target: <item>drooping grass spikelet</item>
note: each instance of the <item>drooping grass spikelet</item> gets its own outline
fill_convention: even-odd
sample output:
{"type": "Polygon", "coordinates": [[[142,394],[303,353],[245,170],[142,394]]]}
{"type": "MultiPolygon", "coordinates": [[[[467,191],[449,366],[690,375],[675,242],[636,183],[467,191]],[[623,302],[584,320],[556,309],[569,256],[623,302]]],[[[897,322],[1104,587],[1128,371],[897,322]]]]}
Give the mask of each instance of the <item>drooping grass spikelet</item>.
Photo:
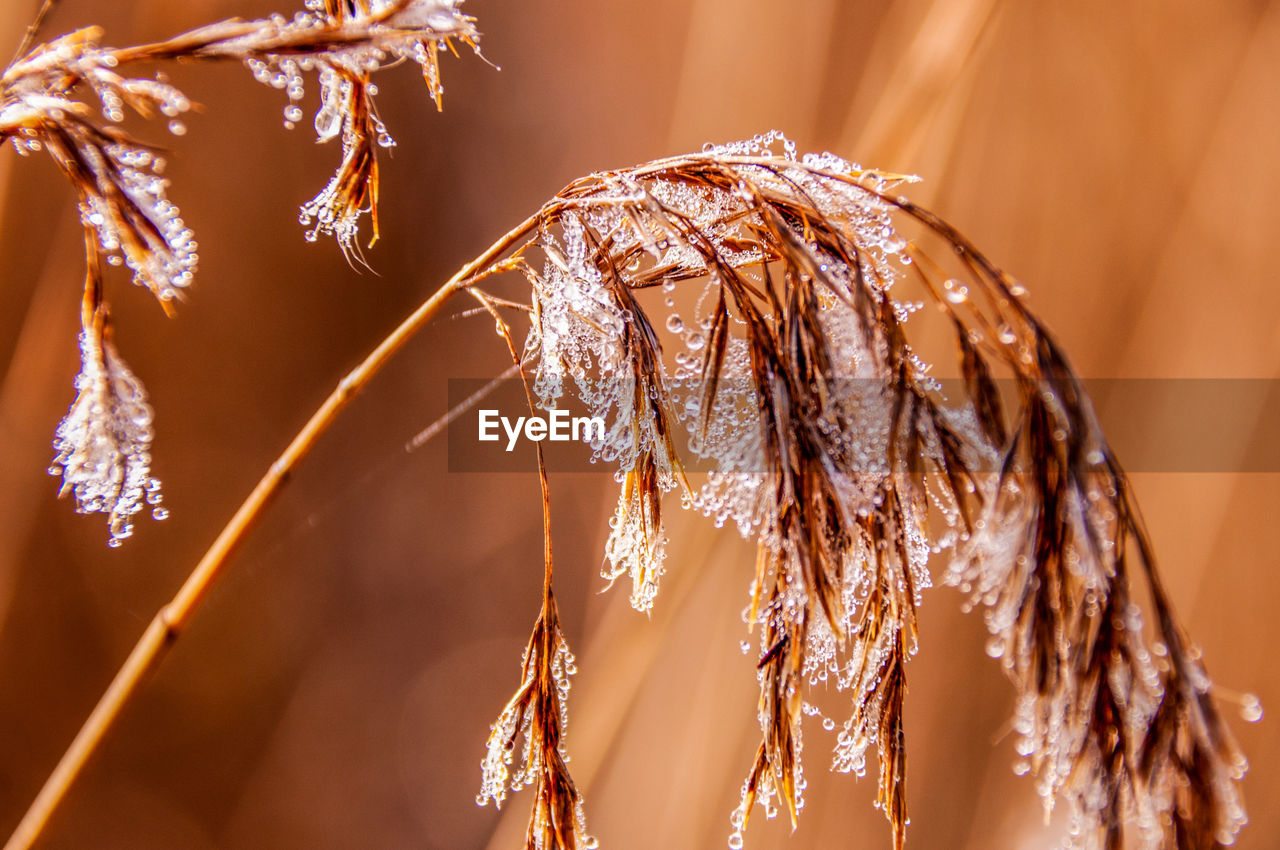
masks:
{"type": "MultiPolygon", "coordinates": [[[[484,805],[491,800],[500,808],[508,791],[534,785],[533,804],[526,836],[526,850],[593,850],[598,842],[587,834],[581,797],[567,767],[563,737],[568,715],[567,702],[571,677],[577,670],[562,630],[552,586],[553,568],[549,482],[542,447],[538,444],[536,453],[541,495],[544,547],[543,603],[524,654],[521,685],[492,726],[482,766],[482,789],[476,803],[484,805]],[[509,771],[518,739],[524,742],[514,775],[509,771]]],[[[531,412],[535,407],[534,397],[509,326],[484,292],[471,290],[490,313],[520,375],[531,412]]]]}
{"type": "MultiPolygon", "coordinates": [[[[50,470],[62,478],[62,492],[73,494],[78,512],[106,514],[110,545],[117,546],[133,532],[132,517],[150,504],[159,505],[159,482],[150,475],[150,450],[153,414],[142,386],[121,359],[110,339],[85,332],[81,338],[83,367],[75,382],[78,397],[56,430],[54,448],[57,453],[50,470]]],[[[156,516],[163,516],[163,509],[157,509],[156,516]]]]}
{"type": "Polygon", "coordinates": [[[481,806],[492,800],[496,806],[502,806],[508,792],[533,786],[533,803],[526,841],[527,850],[588,850],[596,844],[586,833],[581,797],[567,769],[563,737],[571,675],[576,672],[575,662],[561,631],[554,596],[548,596],[523,655],[521,685],[491,728],[482,767],[482,789],[477,801],[481,806]]]}
{"type": "Polygon", "coordinates": [[[83,326],[80,337],[82,369],[75,380],[77,398],[55,432],[54,448],[56,455],[48,471],[62,478],[61,494],[73,494],[78,512],[106,514],[109,534],[108,544],[116,548],[133,532],[133,517],[150,504],[154,518],[163,519],[168,512],[161,505],[160,483],[150,473],[153,412],[142,385],[119,355],[112,340],[107,308],[100,300],[101,285],[98,255],[94,245],[97,235],[91,227],[86,227],[85,236],[90,263],[82,314],[83,326]]]}

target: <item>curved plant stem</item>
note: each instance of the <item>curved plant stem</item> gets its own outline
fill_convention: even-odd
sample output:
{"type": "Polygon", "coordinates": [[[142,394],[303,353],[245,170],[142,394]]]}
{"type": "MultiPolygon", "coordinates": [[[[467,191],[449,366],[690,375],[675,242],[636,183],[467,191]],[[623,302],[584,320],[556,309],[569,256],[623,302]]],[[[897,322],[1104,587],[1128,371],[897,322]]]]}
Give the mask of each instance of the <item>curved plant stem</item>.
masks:
{"type": "Polygon", "coordinates": [[[262,477],[188,577],[171,601],[159,610],[58,763],[3,849],[26,850],[37,840],[58,805],[148,674],[155,669],[184,629],[234,553],[278,491],[340,413],[358,393],[408,340],[439,312],[451,296],[464,289],[498,257],[529,233],[548,211],[546,207],[495,242],[485,253],[464,267],[412,313],[353,370],[338,385],[262,477]]]}

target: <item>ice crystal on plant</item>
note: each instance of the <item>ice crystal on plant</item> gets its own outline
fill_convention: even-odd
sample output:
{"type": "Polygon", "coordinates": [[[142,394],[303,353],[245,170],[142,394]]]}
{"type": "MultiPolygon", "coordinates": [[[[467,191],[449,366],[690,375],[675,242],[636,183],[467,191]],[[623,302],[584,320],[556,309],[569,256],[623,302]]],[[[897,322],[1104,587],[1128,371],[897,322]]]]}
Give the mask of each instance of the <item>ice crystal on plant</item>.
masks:
{"type": "Polygon", "coordinates": [[[666,555],[667,536],[663,528],[657,502],[646,498],[647,489],[643,480],[644,473],[624,473],[624,481],[614,515],[610,522],[611,533],[605,547],[606,566],[601,576],[611,583],[623,575],[628,575],[632,580],[631,604],[637,611],[650,611],[656,597],[666,555]]]}
{"type": "Polygon", "coordinates": [[[89,331],[81,335],[82,369],[75,382],[78,395],[70,410],[57,429],[54,444],[57,453],[49,472],[62,476],[62,493],[72,493],[80,513],[106,513],[110,544],[116,547],[133,532],[133,517],[148,504],[155,506],[157,518],[163,517],[158,481],[150,475],[153,412],[141,384],[120,358],[111,340],[96,339],[89,331]]]}
{"type": "MultiPolygon", "coordinates": [[[[602,272],[592,264],[588,265],[583,223],[575,216],[567,216],[563,223],[563,244],[547,240],[547,259],[542,275],[534,279],[535,316],[525,350],[537,356],[534,390],[544,407],[554,407],[564,396],[567,378],[588,408],[596,415],[624,402],[619,399],[624,394],[618,385],[626,356],[621,340],[628,318],[605,286],[602,272]]],[[[614,416],[605,433],[612,434],[628,420],[623,416],[614,416]]],[[[603,453],[616,438],[605,437],[596,450],[603,453]]]]}

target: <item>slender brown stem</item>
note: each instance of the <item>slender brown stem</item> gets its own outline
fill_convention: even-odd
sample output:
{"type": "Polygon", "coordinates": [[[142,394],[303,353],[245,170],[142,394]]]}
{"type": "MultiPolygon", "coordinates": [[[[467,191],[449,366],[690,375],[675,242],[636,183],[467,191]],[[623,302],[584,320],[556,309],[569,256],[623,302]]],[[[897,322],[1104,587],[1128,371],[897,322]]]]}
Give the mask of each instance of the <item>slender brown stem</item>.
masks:
{"type": "Polygon", "coordinates": [[[339,384],[263,476],[188,577],[173,599],[159,610],[58,763],[3,849],[26,850],[35,842],[71,786],[149,673],[154,670],[184,629],[240,544],[278,491],[340,413],[385,364],[411,338],[440,311],[450,297],[471,284],[475,276],[529,233],[551,208],[544,208],[493,244],[486,252],[463,268],[412,313],[353,370],[339,384]]]}
{"type": "Polygon", "coordinates": [[[10,65],[26,52],[30,47],[48,15],[58,0],[44,0],[31,24],[27,27],[21,40],[10,61],[10,65]]]}
{"type": "MultiPolygon", "coordinates": [[[[92,229],[85,227],[84,234],[86,265],[85,285],[81,306],[81,317],[82,327],[85,333],[93,333],[96,322],[103,321],[100,312],[103,305],[101,259],[96,236],[92,229]]],[[[98,328],[99,339],[101,334],[101,328],[98,328]]]]}
{"type": "MultiPolygon", "coordinates": [[[[549,483],[541,441],[535,443],[541,495],[544,550],[543,615],[552,602],[553,553],[552,546],[549,483]]],[[[513,365],[519,375],[531,415],[537,415],[537,409],[525,368],[508,324],[496,308],[494,299],[473,289],[472,294],[480,300],[484,307],[494,318],[498,332],[505,342],[513,361],[513,365]]],[[[548,656],[544,653],[544,664],[548,656]]]]}

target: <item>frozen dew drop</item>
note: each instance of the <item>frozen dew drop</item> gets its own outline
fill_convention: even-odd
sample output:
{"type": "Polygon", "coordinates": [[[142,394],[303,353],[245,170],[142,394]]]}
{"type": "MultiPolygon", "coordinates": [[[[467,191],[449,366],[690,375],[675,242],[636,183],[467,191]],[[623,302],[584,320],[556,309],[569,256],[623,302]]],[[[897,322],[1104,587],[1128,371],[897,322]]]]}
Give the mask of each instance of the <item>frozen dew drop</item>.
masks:
{"type": "Polygon", "coordinates": [[[998,636],[994,636],[986,642],[985,650],[988,656],[992,658],[999,658],[1003,656],[1004,652],[1004,645],[1002,640],[998,636]]]}
{"type": "Polygon", "coordinates": [[[1263,715],[1263,709],[1259,698],[1253,694],[1244,694],[1241,699],[1241,716],[1246,722],[1253,723],[1259,722],[1263,715]]]}
{"type": "Polygon", "coordinates": [[[822,722],[823,729],[827,731],[834,731],[835,727],[835,723],[833,719],[829,717],[825,717],[822,722]]]}
{"type": "Polygon", "coordinates": [[[1012,344],[1017,341],[1017,335],[1008,324],[1003,324],[999,327],[997,336],[1000,342],[1007,345],[1012,344]]]}
{"type": "Polygon", "coordinates": [[[314,124],[318,137],[322,140],[332,138],[338,134],[342,128],[343,118],[341,111],[332,104],[326,102],[316,114],[314,124]]]}
{"type": "Polygon", "coordinates": [[[168,518],[169,512],[167,508],[157,506],[152,511],[152,518],[157,521],[161,521],[168,518]]]}
{"type": "Polygon", "coordinates": [[[731,850],[742,850],[744,844],[742,835],[738,832],[736,832],[730,836],[728,840],[728,845],[731,850]]]}
{"type": "Polygon", "coordinates": [[[301,120],[303,116],[303,112],[301,108],[292,104],[284,108],[284,115],[287,122],[295,123],[301,120]]]}
{"type": "Polygon", "coordinates": [[[667,318],[666,326],[667,330],[673,333],[678,333],[682,332],[684,328],[684,324],[681,318],[677,315],[674,314],[667,318]]]}
{"type": "Polygon", "coordinates": [[[186,133],[187,129],[184,123],[177,120],[169,121],[168,128],[170,133],[176,136],[181,136],[186,133]]]}

